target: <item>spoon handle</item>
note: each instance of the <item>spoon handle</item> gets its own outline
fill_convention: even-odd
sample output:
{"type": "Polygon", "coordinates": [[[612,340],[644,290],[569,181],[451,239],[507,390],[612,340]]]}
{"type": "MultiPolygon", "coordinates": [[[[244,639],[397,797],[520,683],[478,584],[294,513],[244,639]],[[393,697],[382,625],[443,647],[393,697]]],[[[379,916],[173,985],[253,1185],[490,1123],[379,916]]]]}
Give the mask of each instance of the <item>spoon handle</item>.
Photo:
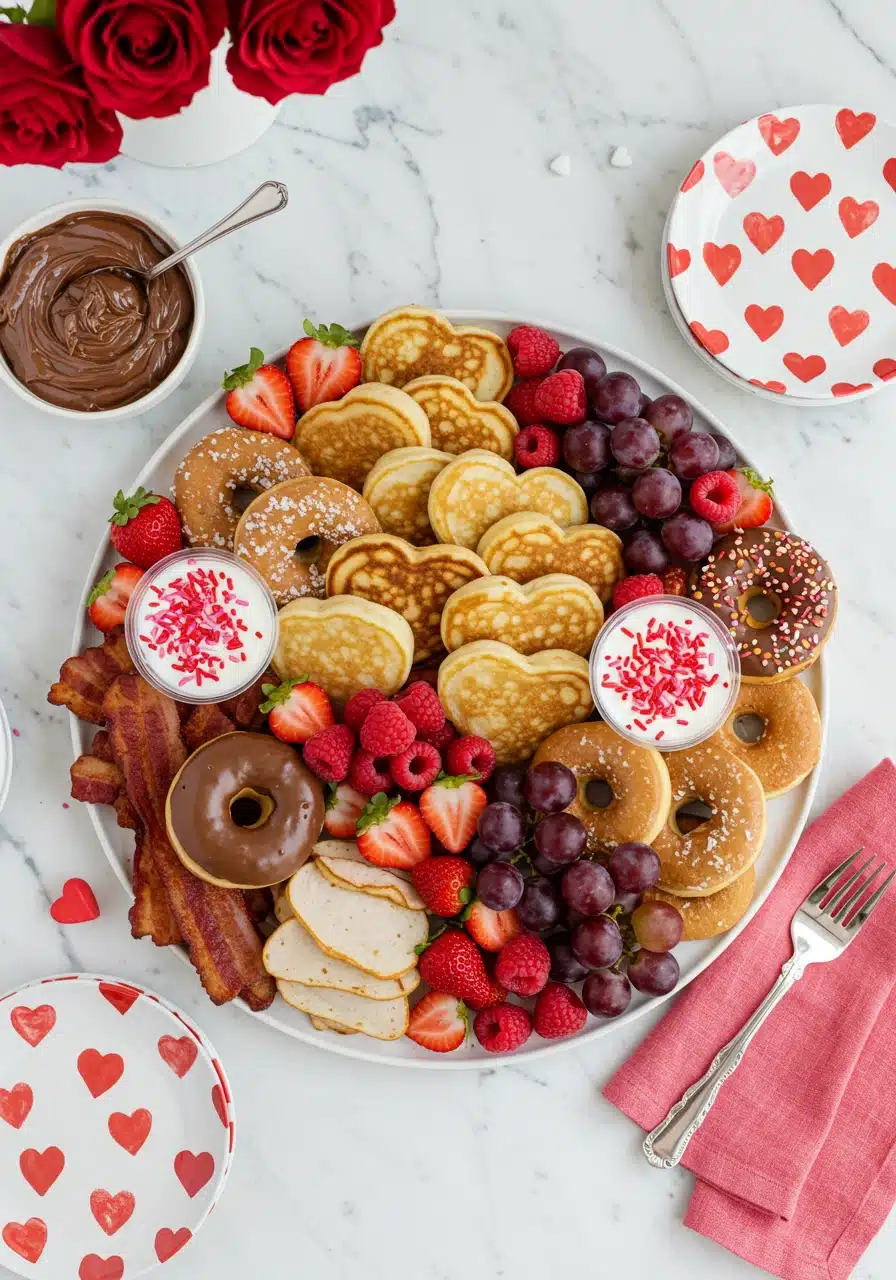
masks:
{"type": "Polygon", "coordinates": [[[280,210],[288,203],[288,192],[285,184],[275,181],[266,181],[234,210],[210,228],[150,269],[144,277],[147,283],[181,262],[187,257],[233,231],[280,210]]]}

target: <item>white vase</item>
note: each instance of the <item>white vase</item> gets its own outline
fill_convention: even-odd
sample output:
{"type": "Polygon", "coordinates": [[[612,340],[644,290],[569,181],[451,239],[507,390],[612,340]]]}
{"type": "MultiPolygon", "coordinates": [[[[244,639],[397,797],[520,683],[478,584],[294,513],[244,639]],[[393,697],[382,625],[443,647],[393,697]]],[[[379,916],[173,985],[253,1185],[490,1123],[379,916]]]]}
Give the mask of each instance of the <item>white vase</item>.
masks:
{"type": "Polygon", "coordinates": [[[132,159],[156,166],[178,168],[200,167],[224,160],[242,151],[253,143],[271,126],[279,111],[279,106],[272,106],[265,99],[248,94],[236,88],[225,64],[230,39],[226,36],[212,54],[209,86],[197,92],[189,105],[174,116],[136,120],[120,116],[123,132],[122,153],[132,159]]]}

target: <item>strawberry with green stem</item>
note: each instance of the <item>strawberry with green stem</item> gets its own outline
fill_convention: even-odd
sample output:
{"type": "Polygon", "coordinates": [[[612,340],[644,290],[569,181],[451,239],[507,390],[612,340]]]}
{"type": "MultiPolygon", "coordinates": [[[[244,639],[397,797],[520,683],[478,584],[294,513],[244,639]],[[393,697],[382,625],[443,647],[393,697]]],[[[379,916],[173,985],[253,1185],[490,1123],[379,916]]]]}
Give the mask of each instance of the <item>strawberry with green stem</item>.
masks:
{"type": "Polygon", "coordinates": [[[459,853],[467,847],[476,835],[478,818],[488,802],[485,790],[470,776],[452,776],[443,774],[420,795],[420,811],[428,826],[442,846],[452,853],[459,853]]]}
{"type": "Polygon", "coordinates": [[[431,856],[431,839],[430,832],[417,807],[411,802],[388,797],[383,791],[373,796],[366,805],[357,823],[357,851],[368,861],[377,866],[409,869],[431,856]]]}
{"type": "Polygon", "coordinates": [[[330,701],[325,691],[305,676],[285,681],[278,685],[271,683],[261,684],[265,700],[259,705],[259,710],[268,716],[268,725],[274,735],[281,740],[290,743],[305,743],[315,734],[334,725],[334,715],[330,701]]]}
{"type": "Polygon", "coordinates": [[[773,480],[766,481],[752,468],[729,470],[727,474],[737,484],[741,497],[740,504],[733,518],[721,525],[714,525],[715,533],[728,533],[736,529],[746,529],[760,527],[766,524],[772,515],[774,503],[773,480]]]}
{"type": "Polygon", "coordinates": [[[361,381],[362,367],[357,338],[340,324],[315,326],[311,320],[306,318],[303,327],[306,336],[294,343],[287,354],[286,366],[297,406],[301,414],[319,403],[338,400],[361,381]]]}
{"type": "Polygon", "coordinates": [[[260,349],[252,347],[249,360],[245,365],[236,367],[223,378],[222,387],[226,391],[225,408],[232,420],[244,428],[268,433],[289,441],[294,436],[296,420],[295,402],[290,381],[286,374],[276,366],[264,363],[264,355],[260,349]]]}
{"type": "Polygon", "coordinates": [[[88,613],[93,624],[101,631],[107,633],[123,623],[128,602],[138,581],[142,576],[143,570],[132,563],[120,563],[110,570],[97,581],[88,598],[88,613]]]}
{"type": "Polygon", "coordinates": [[[146,570],[162,558],[181,549],[182,539],[180,520],[176,509],[170,499],[146,491],[142,486],[127,497],[121,489],[115,496],[113,515],[109,518],[111,543],[123,557],[146,570]]]}

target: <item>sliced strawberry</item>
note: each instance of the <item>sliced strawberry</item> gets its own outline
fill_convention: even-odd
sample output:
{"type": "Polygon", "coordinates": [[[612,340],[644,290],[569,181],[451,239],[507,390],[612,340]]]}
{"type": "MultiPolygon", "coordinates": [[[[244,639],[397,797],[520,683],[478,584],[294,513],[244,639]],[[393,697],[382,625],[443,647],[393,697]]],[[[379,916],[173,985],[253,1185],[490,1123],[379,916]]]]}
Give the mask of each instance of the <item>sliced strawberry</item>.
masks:
{"type": "Polygon", "coordinates": [[[358,850],[364,858],[375,865],[386,867],[411,868],[431,855],[431,839],[430,832],[415,804],[378,793],[366,805],[357,824],[357,838],[358,850]]]}
{"type": "Polygon", "coordinates": [[[266,432],[287,440],[294,436],[296,421],[295,401],[290,381],[286,374],[276,366],[264,364],[264,355],[259,349],[252,347],[248,364],[234,368],[223,380],[222,386],[228,393],[225,403],[226,412],[239,425],[248,429],[266,432]]]}
{"type": "Polygon", "coordinates": [[[485,790],[470,778],[462,776],[441,776],[420,795],[420,810],[428,826],[445,849],[453,853],[458,853],[465,849],[475,836],[479,816],[488,802],[485,790]]]}
{"type": "Polygon", "coordinates": [[[338,324],[316,326],[307,318],[303,326],[306,337],[295,342],[287,354],[286,363],[288,374],[300,413],[322,402],[338,400],[361,381],[362,367],[357,338],[338,324]]]}
{"type": "Polygon", "coordinates": [[[736,482],[741,495],[740,504],[733,518],[723,524],[713,526],[717,533],[727,533],[737,529],[755,528],[766,524],[772,515],[774,502],[773,481],[764,481],[751,467],[740,470],[731,470],[726,473],[736,482]]]}
{"type": "Polygon", "coordinates": [[[334,725],[334,715],[328,696],[322,688],[304,677],[277,684],[262,684],[262,693],[266,696],[259,708],[261,712],[268,715],[268,724],[273,734],[283,741],[291,743],[305,743],[315,734],[334,725]]]}
{"type": "Polygon", "coordinates": [[[466,1006],[453,995],[431,992],[423,996],[410,1013],[406,1035],[421,1046],[434,1052],[449,1052],[458,1048],[465,1040],[468,1029],[468,1018],[466,1006]]]}
{"type": "Polygon", "coordinates": [[[486,907],[477,899],[470,906],[464,916],[464,925],[467,931],[483,950],[490,952],[499,952],[507,942],[521,933],[522,928],[517,911],[513,909],[497,912],[486,907]]]}
{"type": "Polygon", "coordinates": [[[137,583],[142,576],[143,570],[134,564],[120,563],[105,574],[94,586],[88,600],[88,613],[93,624],[102,632],[108,632],[123,623],[128,602],[137,583]]]}
{"type": "Polygon", "coordinates": [[[330,836],[340,839],[353,839],[356,834],[357,823],[368,801],[368,797],[356,790],[347,782],[328,784],[326,790],[326,811],[324,821],[324,828],[330,836]]]}

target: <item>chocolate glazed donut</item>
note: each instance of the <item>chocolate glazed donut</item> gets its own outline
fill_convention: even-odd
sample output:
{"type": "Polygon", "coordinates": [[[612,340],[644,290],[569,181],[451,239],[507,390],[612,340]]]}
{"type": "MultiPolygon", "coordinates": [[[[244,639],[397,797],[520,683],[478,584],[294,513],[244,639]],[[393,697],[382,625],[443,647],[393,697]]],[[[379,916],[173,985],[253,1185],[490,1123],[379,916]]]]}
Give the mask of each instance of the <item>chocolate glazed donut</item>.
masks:
{"type": "Polygon", "coordinates": [[[291,746],[265,734],[239,732],[223,735],[203,745],[187,759],[172,782],[166,802],[166,820],[171,843],[184,865],[199,878],[220,886],[245,889],[266,887],[285,881],[304,864],[320,834],[324,815],[322,786],[291,746]]]}

